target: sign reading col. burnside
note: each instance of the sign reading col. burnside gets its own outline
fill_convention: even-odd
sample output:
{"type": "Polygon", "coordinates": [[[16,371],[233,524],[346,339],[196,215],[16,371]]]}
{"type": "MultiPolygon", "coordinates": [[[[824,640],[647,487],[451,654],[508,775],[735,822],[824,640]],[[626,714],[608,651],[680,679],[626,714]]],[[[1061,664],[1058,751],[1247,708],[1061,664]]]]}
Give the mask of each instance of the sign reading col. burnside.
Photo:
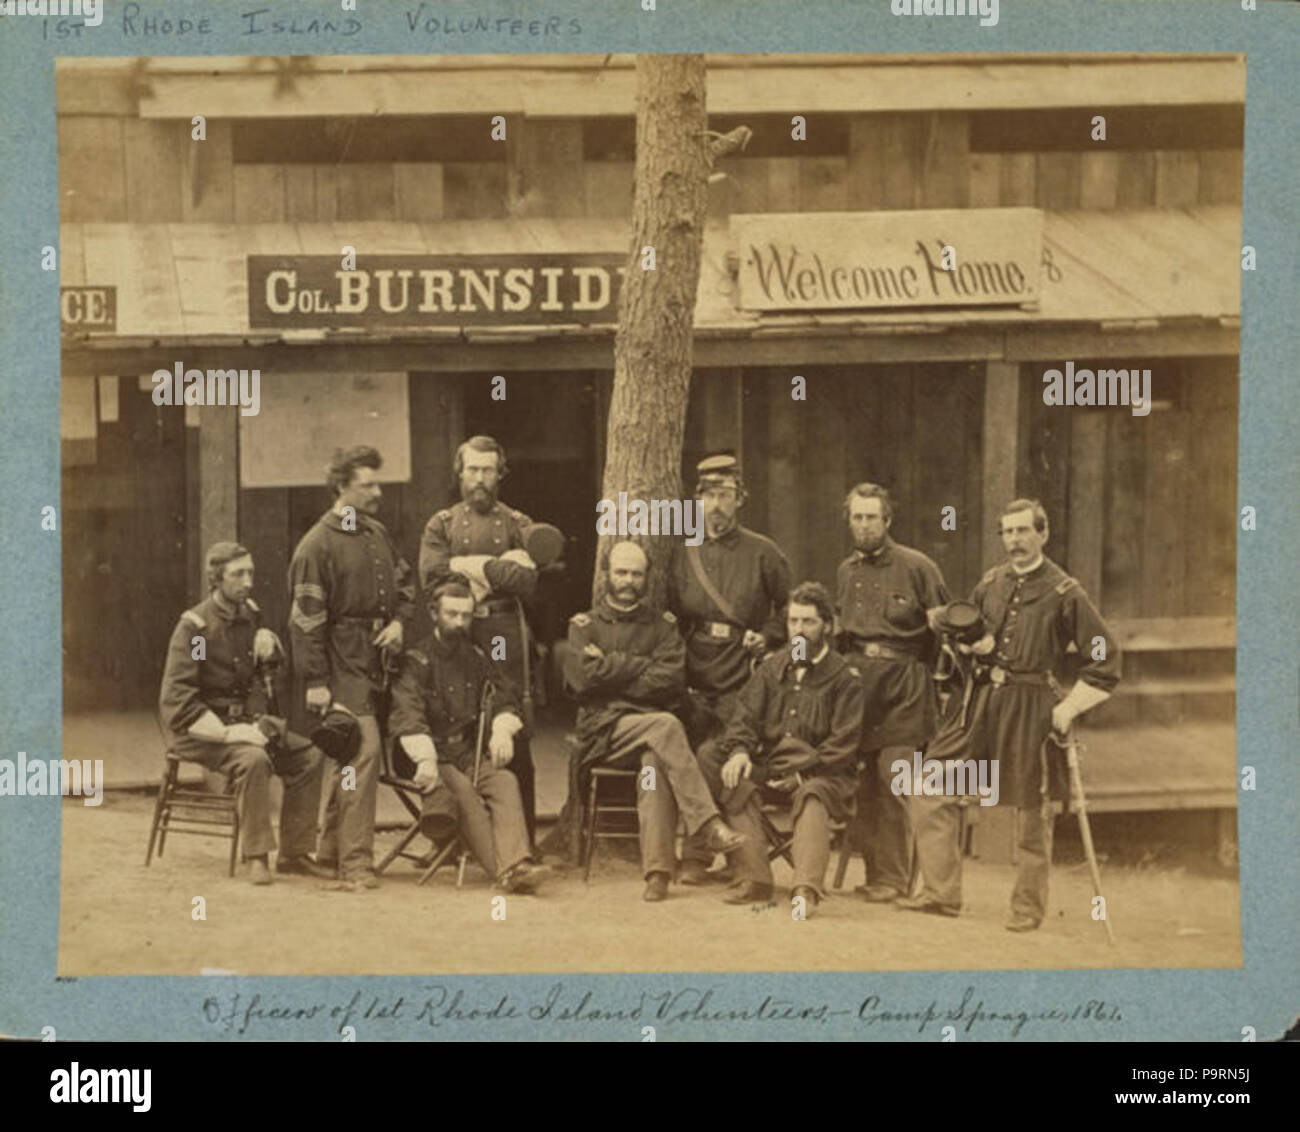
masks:
{"type": "Polygon", "coordinates": [[[732,215],[729,222],[733,245],[739,257],[740,307],[748,310],[857,309],[946,306],[1024,305],[1037,303],[1041,254],[1042,214],[1038,209],[1010,209],[732,215]]]}
{"type": "Polygon", "coordinates": [[[342,269],[340,256],[248,256],[249,326],[255,328],[275,327],[440,326],[615,322],[625,256],[615,253],[503,255],[358,255],[355,269],[342,269]]]}

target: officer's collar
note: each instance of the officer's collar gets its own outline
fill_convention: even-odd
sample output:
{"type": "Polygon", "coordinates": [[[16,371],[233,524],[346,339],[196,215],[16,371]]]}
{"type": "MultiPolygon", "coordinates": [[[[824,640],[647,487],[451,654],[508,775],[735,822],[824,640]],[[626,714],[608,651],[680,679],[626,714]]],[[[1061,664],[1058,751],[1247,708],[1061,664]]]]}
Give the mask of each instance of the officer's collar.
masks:
{"type": "Polygon", "coordinates": [[[892,551],[894,544],[890,536],[886,534],[883,543],[875,550],[870,552],[855,548],[854,554],[858,560],[873,565],[888,565],[892,559],[892,551]]]}
{"type": "Polygon", "coordinates": [[[250,611],[246,603],[237,604],[226,599],[219,589],[214,589],[211,594],[211,602],[214,610],[224,621],[246,620],[250,619],[250,611]]]}
{"type": "Polygon", "coordinates": [[[831,653],[829,634],[823,641],[822,648],[815,657],[808,661],[798,662],[794,660],[792,652],[787,653],[782,670],[783,677],[794,668],[802,664],[806,664],[812,669],[818,669],[831,653]]]}
{"type": "Polygon", "coordinates": [[[491,517],[504,507],[499,498],[493,500],[491,506],[485,511],[481,512],[476,509],[468,500],[462,499],[457,506],[470,514],[486,518],[491,517]]]}
{"type": "Polygon", "coordinates": [[[624,607],[614,604],[607,593],[603,599],[597,611],[604,619],[612,621],[640,621],[647,620],[650,612],[647,601],[644,597],[632,607],[624,607]]]}
{"type": "Polygon", "coordinates": [[[738,542],[741,532],[741,526],[737,521],[728,531],[717,537],[709,536],[706,532],[704,540],[705,543],[712,543],[727,546],[731,546],[738,542]]]}
{"type": "Polygon", "coordinates": [[[323,520],[328,527],[334,530],[351,534],[367,528],[378,528],[381,524],[375,519],[360,510],[354,509],[355,521],[355,526],[343,527],[343,516],[332,506],[323,516],[323,520]]]}

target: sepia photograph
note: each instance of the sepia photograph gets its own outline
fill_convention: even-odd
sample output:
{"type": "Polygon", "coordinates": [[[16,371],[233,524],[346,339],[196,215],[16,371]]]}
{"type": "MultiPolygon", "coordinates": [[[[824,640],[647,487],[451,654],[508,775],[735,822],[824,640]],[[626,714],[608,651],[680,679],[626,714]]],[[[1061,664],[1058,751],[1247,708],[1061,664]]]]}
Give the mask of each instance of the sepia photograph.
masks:
{"type": "MultiPolygon", "coordinates": [[[[57,971],[60,976],[1051,970],[1243,967],[1236,730],[1239,355],[1246,60],[1243,54],[626,54],[64,57],[55,60],[59,216],[63,751],[47,773],[63,784],[57,971]]],[[[34,754],[14,783],[47,775],[34,754]]]]}

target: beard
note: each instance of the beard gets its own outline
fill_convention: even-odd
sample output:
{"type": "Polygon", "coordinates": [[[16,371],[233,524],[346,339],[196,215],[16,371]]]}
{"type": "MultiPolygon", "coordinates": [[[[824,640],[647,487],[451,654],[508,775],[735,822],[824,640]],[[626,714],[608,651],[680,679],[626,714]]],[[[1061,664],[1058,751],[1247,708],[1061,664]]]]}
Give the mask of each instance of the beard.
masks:
{"type": "Polygon", "coordinates": [[[867,552],[871,552],[880,548],[885,540],[887,532],[883,532],[877,536],[865,536],[855,541],[855,547],[859,550],[867,552]]]}
{"type": "Polygon", "coordinates": [[[482,485],[476,485],[466,489],[462,489],[462,497],[474,510],[480,513],[485,513],[490,510],[496,501],[496,490],[482,485]]]}

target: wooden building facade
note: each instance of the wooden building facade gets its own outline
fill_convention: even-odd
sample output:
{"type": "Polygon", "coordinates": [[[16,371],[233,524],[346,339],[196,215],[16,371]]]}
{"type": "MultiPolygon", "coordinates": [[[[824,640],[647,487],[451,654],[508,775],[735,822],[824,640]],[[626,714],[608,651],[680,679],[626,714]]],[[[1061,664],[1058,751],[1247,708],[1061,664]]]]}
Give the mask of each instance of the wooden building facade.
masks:
{"type": "MultiPolygon", "coordinates": [[[[750,492],[745,521],[784,546],[798,575],[829,581],[848,546],[841,504],[848,486],[865,478],[888,484],[897,501],[894,535],[937,560],[955,592],[967,592],[999,555],[997,506],[1016,495],[1038,496],[1052,517],[1048,553],[1084,582],[1129,648],[1124,689],[1100,720],[1127,729],[1195,720],[1232,746],[1237,376],[1244,63],[1239,57],[809,57],[709,58],[710,128],[750,125],[755,138],[712,187],[683,475],[706,449],[728,446],[742,453],[750,492]],[[801,215],[1016,208],[1042,210],[1044,278],[1039,308],[755,312],[738,306],[732,216],[777,216],[797,240],[801,215]],[[1043,404],[1043,371],[1066,364],[1151,368],[1154,406],[1142,417],[1123,407],[1066,409],[1043,404]],[[806,379],[807,400],[791,400],[792,376],[806,379]],[[806,140],[792,138],[793,115],[805,118],[806,140]],[[941,527],[943,508],[955,508],[956,529],[941,527]]],[[[560,56],[531,58],[87,61],[58,74],[63,285],[117,287],[113,330],[64,327],[65,691],[68,707],[150,703],[175,613],[198,596],[201,546],[236,532],[258,558],[258,598],[276,623],[287,613],[284,576],[292,546],[330,501],[322,479],[254,487],[240,475],[252,426],[231,409],[155,407],[148,375],[161,366],[260,368],[264,388],[279,382],[319,399],[378,374],[404,385],[410,476],[385,487],[384,517],[412,562],[425,519],[455,496],[450,457],[465,434],[488,431],[508,447],[512,472],[502,497],[571,535],[570,576],[553,594],[553,634],[587,594],[612,366],[612,317],[579,325],[332,329],[252,325],[249,256],[395,255],[627,254],[634,134],[632,60],[560,56]],[[507,141],[491,141],[490,117],[505,115],[507,141]],[[504,403],[489,395],[495,375],[508,381],[504,403]],[[205,114],[206,141],[192,140],[195,113],[205,114]]]]}

